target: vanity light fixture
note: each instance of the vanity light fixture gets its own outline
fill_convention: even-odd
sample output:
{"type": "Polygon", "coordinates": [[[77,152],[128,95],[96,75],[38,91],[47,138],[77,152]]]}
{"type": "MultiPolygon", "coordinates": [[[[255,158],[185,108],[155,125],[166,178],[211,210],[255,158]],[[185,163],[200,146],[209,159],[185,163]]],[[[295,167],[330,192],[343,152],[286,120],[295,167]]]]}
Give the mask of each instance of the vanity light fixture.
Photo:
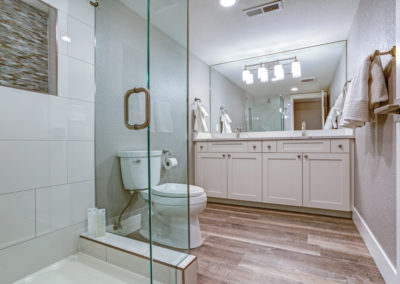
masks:
{"type": "Polygon", "coordinates": [[[299,60],[298,62],[296,57],[294,62],[292,62],[292,74],[293,78],[300,78],[301,76],[301,66],[299,60]]]}
{"type": "Polygon", "coordinates": [[[262,65],[258,68],[258,78],[261,82],[265,83],[263,82],[267,82],[269,81],[268,70],[266,69],[264,64],[260,64],[262,65]]]}
{"type": "Polygon", "coordinates": [[[246,84],[249,85],[253,84],[254,82],[254,78],[253,74],[250,73],[247,77],[246,80],[246,84]]]}
{"type": "Polygon", "coordinates": [[[284,79],[284,70],[282,64],[279,63],[274,66],[274,71],[275,81],[282,80],[284,79]]]}
{"type": "Polygon", "coordinates": [[[230,7],[236,4],[236,0],[219,0],[219,4],[224,7],[230,7]]]}
{"type": "Polygon", "coordinates": [[[242,72],[242,81],[245,82],[246,82],[249,75],[251,75],[250,70],[247,69],[247,66],[242,72]]]}

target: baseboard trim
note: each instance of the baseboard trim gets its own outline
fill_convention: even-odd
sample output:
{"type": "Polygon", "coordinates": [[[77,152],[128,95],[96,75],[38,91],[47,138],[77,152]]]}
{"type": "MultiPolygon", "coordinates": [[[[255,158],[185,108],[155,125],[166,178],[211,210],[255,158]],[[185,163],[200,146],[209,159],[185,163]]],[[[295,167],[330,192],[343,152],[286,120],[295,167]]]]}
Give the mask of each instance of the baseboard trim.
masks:
{"type": "Polygon", "coordinates": [[[131,216],[121,221],[121,224],[122,228],[114,231],[113,227],[116,220],[117,222],[117,217],[112,220],[111,219],[110,225],[107,226],[107,232],[113,233],[119,235],[125,236],[130,234],[140,229],[141,227],[141,214],[138,214],[131,216]]]}
{"type": "Polygon", "coordinates": [[[384,279],[388,284],[393,284],[397,283],[397,272],[395,267],[390,260],[383,249],[366,223],[359,213],[355,207],[353,210],[353,221],[356,226],[368,249],[384,279]]]}

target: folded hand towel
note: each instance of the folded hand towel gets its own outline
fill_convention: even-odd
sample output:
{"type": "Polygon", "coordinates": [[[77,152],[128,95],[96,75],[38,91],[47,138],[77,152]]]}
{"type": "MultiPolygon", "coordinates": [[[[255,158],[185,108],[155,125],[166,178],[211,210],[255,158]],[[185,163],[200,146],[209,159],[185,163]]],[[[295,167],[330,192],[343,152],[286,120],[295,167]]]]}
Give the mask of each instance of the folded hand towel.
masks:
{"type": "Polygon", "coordinates": [[[222,124],[222,133],[232,133],[231,125],[230,125],[232,121],[227,113],[224,112],[221,116],[221,118],[220,120],[222,124]]]}

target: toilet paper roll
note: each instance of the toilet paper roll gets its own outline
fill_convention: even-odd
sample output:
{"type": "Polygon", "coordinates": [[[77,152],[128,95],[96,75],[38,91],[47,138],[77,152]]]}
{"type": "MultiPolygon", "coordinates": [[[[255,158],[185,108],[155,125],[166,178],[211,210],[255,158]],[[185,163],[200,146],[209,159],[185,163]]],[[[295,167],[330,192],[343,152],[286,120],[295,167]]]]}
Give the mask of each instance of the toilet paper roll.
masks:
{"type": "Polygon", "coordinates": [[[177,159],[175,158],[166,158],[164,161],[164,168],[167,170],[172,169],[172,168],[177,166],[178,164],[177,159]]]}

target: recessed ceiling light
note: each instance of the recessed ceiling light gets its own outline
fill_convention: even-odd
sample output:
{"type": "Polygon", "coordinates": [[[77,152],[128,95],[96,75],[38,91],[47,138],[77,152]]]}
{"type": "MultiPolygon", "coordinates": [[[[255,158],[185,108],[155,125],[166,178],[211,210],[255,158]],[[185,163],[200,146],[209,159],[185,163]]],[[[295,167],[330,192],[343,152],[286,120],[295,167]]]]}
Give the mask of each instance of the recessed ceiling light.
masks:
{"type": "Polygon", "coordinates": [[[292,90],[290,91],[295,92],[299,90],[297,87],[294,87],[290,89],[292,90]]]}
{"type": "Polygon", "coordinates": [[[61,39],[66,42],[69,43],[71,42],[71,38],[67,36],[62,36],[62,38],[61,39]]]}
{"type": "Polygon", "coordinates": [[[237,0],[219,0],[220,5],[224,7],[230,7],[234,5],[235,5],[236,1],[237,0]]]}

